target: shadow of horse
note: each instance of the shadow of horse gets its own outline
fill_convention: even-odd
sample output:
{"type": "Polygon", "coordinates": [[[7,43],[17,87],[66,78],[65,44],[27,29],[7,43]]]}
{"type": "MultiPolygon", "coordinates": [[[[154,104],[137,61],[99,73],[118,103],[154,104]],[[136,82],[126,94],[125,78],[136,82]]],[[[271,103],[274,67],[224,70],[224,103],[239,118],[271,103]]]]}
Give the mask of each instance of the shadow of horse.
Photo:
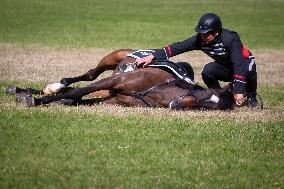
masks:
{"type": "Polygon", "coordinates": [[[234,105],[233,95],[231,91],[231,83],[222,89],[206,89],[198,85],[193,82],[194,75],[191,66],[189,68],[188,80],[178,77],[167,70],[154,67],[137,68],[136,61],[138,57],[133,56],[139,52],[143,52],[143,57],[152,51],[137,51],[126,49],[122,49],[112,52],[101,60],[96,68],[90,70],[86,73],[80,76],[71,78],[64,78],[59,82],[65,86],[59,93],[48,96],[43,96],[39,98],[32,97],[29,93],[42,93],[42,90],[28,89],[30,90],[16,88],[18,93],[17,100],[25,103],[30,107],[48,104],[54,102],[72,105],[77,105],[79,104],[88,105],[96,103],[117,104],[125,106],[160,107],[176,109],[194,109],[198,108],[207,109],[232,109],[234,105]],[[95,80],[100,74],[107,70],[114,70],[113,74],[109,77],[104,78],[93,83],[85,87],[79,88],[66,87],[70,84],[81,81],[88,81],[95,80]],[[92,93],[104,90],[109,92],[104,96],[91,99],[83,99],[83,97],[92,93]],[[133,69],[127,70],[131,64],[133,69]],[[121,70],[122,67],[127,68],[121,70]]]}

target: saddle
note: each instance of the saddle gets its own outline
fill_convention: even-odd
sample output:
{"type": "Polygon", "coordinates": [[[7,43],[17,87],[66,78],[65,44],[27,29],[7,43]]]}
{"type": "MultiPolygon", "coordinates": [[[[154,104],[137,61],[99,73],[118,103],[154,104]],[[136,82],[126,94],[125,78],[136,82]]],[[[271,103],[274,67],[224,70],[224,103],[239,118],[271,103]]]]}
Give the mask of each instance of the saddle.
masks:
{"type": "Polygon", "coordinates": [[[180,79],[185,81],[188,83],[194,84],[194,73],[192,68],[190,64],[185,62],[179,62],[175,63],[171,61],[167,60],[157,60],[152,62],[147,66],[152,67],[160,68],[162,69],[170,73],[171,73],[180,79]]]}
{"type": "MultiPolygon", "coordinates": [[[[147,65],[150,67],[154,67],[162,69],[172,74],[179,79],[183,80],[189,83],[194,84],[194,73],[192,68],[190,64],[185,62],[179,62],[175,63],[171,61],[167,60],[156,60],[147,65]]],[[[144,49],[142,50],[137,50],[133,52],[128,54],[127,57],[131,57],[136,59],[143,58],[155,52],[155,50],[151,49],[144,49]]],[[[120,67],[117,69],[121,72],[125,72],[132,71],[138,68],[136,62],[132,62],[134,63],[129,63],[120,67]]]]}
{"type": "MultiPolygon", "coordinates": [[[[175,63],[171,61],[167,60],[156,60],[147,65],[149,66],[147,67],[153,67],[162,69],[172,74],[179,79],[186,81],[187,83],[194,84],[194,73],[192,68],[190,64],[185,62],[179,62],[175,63]]],[[[130,63],[123,65],[119,66],[118,69],[119,72],[127,72],[135,70],[139,68],[136,62],[132,62],[134,63],[130,63]]]]}

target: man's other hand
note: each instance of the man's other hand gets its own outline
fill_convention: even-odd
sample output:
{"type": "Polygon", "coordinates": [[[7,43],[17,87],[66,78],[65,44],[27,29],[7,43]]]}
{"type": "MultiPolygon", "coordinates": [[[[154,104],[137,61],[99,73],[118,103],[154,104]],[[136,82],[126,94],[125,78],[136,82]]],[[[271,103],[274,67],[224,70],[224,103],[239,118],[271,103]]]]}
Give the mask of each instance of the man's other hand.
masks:
{"type": "Polygon", "coordinates": [[[244,94],[234,94],[234,97],[236,105],[240,106],[241,105],[243,104],[245,99],[244,94]]]}

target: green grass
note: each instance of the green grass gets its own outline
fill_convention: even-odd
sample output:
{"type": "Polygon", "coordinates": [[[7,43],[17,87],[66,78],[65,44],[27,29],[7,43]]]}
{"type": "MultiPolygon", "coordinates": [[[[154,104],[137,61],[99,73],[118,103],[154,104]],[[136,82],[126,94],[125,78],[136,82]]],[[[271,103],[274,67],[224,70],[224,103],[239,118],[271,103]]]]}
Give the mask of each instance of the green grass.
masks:
{"type": "Polygon", "coordinates": [[[284,86],[282,85],[270,86],[266,85],[264,86],[260,86],[259,89],[259,93],[263,99],[264,105],[265,103],[267,107],[274,108],[280,108],[278,109],[284,111],[284,86]]]}
{"type": "Polygon", "coordinates": [[[173,42],[184,39],[195,33],[194,28],[200,16],[206,12],[216,12],[221,16],[224,26],[239,32],[244,42],[251,48],[284,48],[284,42],[283,31],[284,29],[284,16],[283,12],[284,6],[284,1],[266,0],[233,0],[229,1],[217,0],[202,1],[196,0],[176,0],[172,1],[166,0],[161,1],[143,0],[131,0],[120,1],[106,0],[102,1],[94,0],[86,0],[82,1],[70,0],[47,0],[43,1],[35,0],[1,0],[0,13],[0,42],[5,43],[28,44],[35,44],[52,46],[110,48],[137,48],[142,47],[149,48],[160,47],[173,42]]]}
{"type": "MultiPolygon", "coordinates": [[[[284,184],[284,162],[283,158],[284,142],[284,120],[280,118],[255,121],[238,121],[238,119],[223,118],[223,119],[213,117],[201,119],[192,117],[180,119],[174,117],[138,116],[128,116],[123,118],[91,112],[77,111],[75,107],[69,111],[62,107],[33,108],[27,109],[12,104],[14,98],[4,95],[1,91],[0,96],[1,104],[0,110],[0,188],[156,188],[282,188],[284,184]],[[11,102],[10,106],[4,105],[11,102]]],[[[267,95],[262,96],[272,109],[283,108],[283,92],[283,87],[260,86],[260,92],[267,95]]],[[[28,84],[39,88],[41,84],[28,84]]],[[[6,83],[1,81],[0,88],[4,87],[6,83]]]]}
{"type": "MultiPolygon", "coordinates": [[[[3,94],[2,90],[8,81],[0,81],[0,188],[147,188],[284,188],[284,126],[283,117],[265,118],[265,115],[254,120],[241,120],[222,117],[193,117],[183,118],[135,115],[122,118],[109,115],[100,115],[96,112],[86,113],[79,108],[54,107],[26,109],[13,103],[14,99],[3,94]]],[[[0,0],[0,43],[11,43],[19,45],[34,45],[54,47],[97,48],[149,48],[160,47],[194,34],[194,28],[199,17],[205,12],[216,12],[221,16],[225,26],[238,31],[245,43],[251,48],[284,48],[283,32],[284,28],[283,19],[284,1],[278,0],[230,0],[210,0],[206,1],[194,0],[165,0],[161,1],[139,0],[126,0],[122,1],[106,0],[102,1],[94,0],[77,1],[73,0],[0,0]]],[[[284,101],[284,86],[281,84],[272,86],[260,85],[258,90],[264,101],[265,107],[277,113],[283,113],[284,101]]],[[[15,80],[14,84],[22,86],[42,87],[44,83],[24,83],[15,80]]]]}
{"type": "Polygon", "coordinates": [[[122,119],[93,114],[71,113],[58,112],[54,113],[39,111],[35,109],[22,110],[5,108],[1,110],[0,151],[1,155],[0,188],[113,188],[117,187],[126,188],[225,188],[229,187],[238,188],[279,188],[284,186],[283,173],[284,168],[283,153],[284,148],[283,121],[277,120],[265,122],[238,122],[214,119],[210,120],[168,118],[164,119],[136,117],[129,117],[122,119]]]}

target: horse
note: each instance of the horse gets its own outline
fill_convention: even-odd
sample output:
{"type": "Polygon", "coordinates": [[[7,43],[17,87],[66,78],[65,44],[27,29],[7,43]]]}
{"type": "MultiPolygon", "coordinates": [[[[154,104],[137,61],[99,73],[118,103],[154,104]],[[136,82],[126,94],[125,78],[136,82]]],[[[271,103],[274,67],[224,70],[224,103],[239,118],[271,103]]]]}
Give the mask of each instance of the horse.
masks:
{"type": "MultiPolygon", "coordinates": [[[[58,94],[50,96],[44,96],[39,98],[35,98],[26,93],[20,93],[17,98],[18,100],[26,103],[29,107],[47,104],[54,102],[62,102],[70,105],[79,104],[91,104],[98,103],[117,104],[127,106],[160,107],[166,107],[174,109],[193,109],[197,108],[214,109],[232,109],[234,104],[233,95],[231,91],[231,84],[222,89],[206,89],[194,83],[194,74],[190,64],[184,63],[177,63],[179,70],[184,70],[183,74],[174,74],[164,67],[170,61],[162,61],[162,69],[160,68],[161,64],[151,64],[147,67],[143,68],[137,68],[136,60],[142,56],[147,56],[153,50],[141,50],[121,49],[113,52],[104,57],[99,63],[97,67],[80,76],[69,78],[64,78],[59,82],[67,87],[58,94]],[[89,81],[94,80],[102,73],[107,70],[114,70],[113,74],[109,77],[104,78],[88,86],[80,88],[72,88],[68,87],[70,84],[81,81],[89,81]],[[100,98],[88,99],[82,99],[85,95],[102,90],[109,90],[108,95],[100,98]]],[[[40,90],[29,89],[29,92],[24,89],[16,88],[19,92],[42,93],[40,90]]]]}

